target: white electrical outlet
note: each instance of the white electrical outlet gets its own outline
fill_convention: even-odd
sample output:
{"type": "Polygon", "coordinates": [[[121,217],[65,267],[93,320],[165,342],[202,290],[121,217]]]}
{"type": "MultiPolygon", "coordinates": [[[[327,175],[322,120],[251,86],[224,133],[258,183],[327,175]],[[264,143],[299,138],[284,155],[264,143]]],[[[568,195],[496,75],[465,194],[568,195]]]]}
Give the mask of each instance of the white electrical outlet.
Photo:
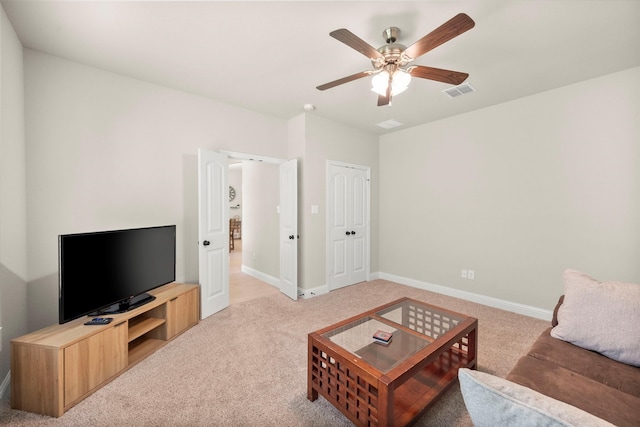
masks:
{"type": "Polygon", "coordinates": [[[473,280],[475,279],[475,274],[474,270],[468,270],[468,276],[467,274],[468,279],[473,280]]]}
{"type": "Polygon", "coordinates": [[[462,278],[466,278],[468,277],[468,273],[467,270],[463,269],[461,271],[461,276],[462,278]]]}

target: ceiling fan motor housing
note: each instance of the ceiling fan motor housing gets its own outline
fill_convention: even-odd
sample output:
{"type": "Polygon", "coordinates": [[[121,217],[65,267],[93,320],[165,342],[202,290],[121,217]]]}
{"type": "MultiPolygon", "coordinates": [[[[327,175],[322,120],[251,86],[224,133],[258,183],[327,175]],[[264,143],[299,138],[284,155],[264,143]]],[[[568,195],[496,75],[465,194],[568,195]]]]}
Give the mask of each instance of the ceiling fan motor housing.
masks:
{"type": "Polygon", "coordinates": [[[394,64],[401,65],[401,54],[407,47],[397,42],[396,41],[401,32],[399,28],[395,27],[389,27],[382,33],[387,43],[377,49],[383,56],[385,60],[381,61],[378,59],[371,62],[375,69],[380,69],[386,66],[394,64]]]}
{"type": "Polygon", "coordinates": [[[401,31],[398,27],[390,27],[386,29],[385,29],[383,33],[383,37],[386,42],[386,43],[390,44],[396,42],[400,35],[401,31]]]}
{"type": "Polygon", "coordinates": [[[400,59],[401,53],[407,48],[403,45],[398,43],[391,43],[393,44],[388,44],[381,47],[377,49],[385,58],[385,62],[396,62],[400,59]]]}

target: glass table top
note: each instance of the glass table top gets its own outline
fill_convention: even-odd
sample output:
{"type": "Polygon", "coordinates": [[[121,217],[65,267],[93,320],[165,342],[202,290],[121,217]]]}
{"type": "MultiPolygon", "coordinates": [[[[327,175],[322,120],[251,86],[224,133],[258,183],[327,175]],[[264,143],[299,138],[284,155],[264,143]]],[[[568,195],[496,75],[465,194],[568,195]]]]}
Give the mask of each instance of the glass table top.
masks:
{"type": "Polygon", "coordinates": [[[391,306],[324,333],[325,337],[371,364],[382,372],[388,372],[403,361],[424,348],[464,320],[464,317],[439,308],[412,300],[405,300],[391,306]],[[388,344],[378,343],[372,336],[378,331],[391,333],[392,337],[388,344]]]}

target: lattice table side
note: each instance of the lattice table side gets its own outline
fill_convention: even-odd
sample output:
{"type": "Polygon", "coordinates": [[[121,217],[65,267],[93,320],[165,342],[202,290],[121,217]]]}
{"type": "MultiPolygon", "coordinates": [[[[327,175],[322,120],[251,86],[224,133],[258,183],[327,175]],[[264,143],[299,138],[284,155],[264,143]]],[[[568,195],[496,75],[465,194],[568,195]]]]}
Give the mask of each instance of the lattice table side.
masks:
{"type": "Polygon", "coordinates": [[[376,378],[344,357],[332,351],[310,336],[309,341],[309,353],[308,398],[313,401],[317,398],[318,393],[324,397],[335,406],[353,422],[358,425],[369,426],[373,427],[378,426],[378,382],[376,378]]]}

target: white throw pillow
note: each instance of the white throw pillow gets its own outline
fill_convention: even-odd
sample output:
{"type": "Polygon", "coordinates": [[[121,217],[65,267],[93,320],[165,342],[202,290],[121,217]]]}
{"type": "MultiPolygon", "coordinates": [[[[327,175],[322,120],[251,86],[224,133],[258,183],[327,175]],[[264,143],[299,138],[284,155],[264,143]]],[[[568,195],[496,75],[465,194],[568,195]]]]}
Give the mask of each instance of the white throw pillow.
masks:
{"type": "Polygon", "coordinates": [[[468,369],[463,367],[458,374],[461,390],[465,404],[475,427],[553,427],[558,426],[595,427],[614,426],[608,422],[571,405],[554,399],[526,387],[489,374],[468,369]]]}
{"type": "Polygon", "coordinates": [[[640,366],[640,285],[613,281],[601,282],[575,270],[566,270],[563,275],[564,285],[564,301],[558,311],[558,325],[551,330],[551,336],[566,341],[583,348],[595,351],[617,361],[635,366],[640,366]]]}

